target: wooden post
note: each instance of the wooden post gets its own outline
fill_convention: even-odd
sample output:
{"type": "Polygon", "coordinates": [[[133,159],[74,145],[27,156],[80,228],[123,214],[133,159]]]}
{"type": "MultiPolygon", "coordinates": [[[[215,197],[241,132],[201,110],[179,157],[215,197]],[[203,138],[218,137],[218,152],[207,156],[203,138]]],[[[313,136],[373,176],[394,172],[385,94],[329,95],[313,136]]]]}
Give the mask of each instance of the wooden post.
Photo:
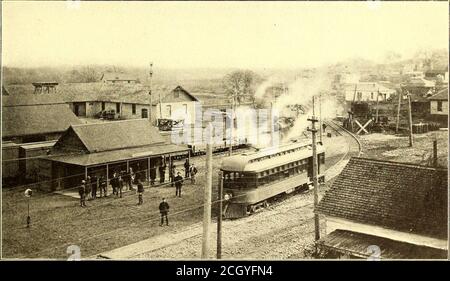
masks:
{"type": "Polygon", "coordinates": [[[209,255],[209,241],[210,235],[211,213],[211,204],[212,182],[212,124],[210,123],[207,127],[208,136],[207,137],[207,148],[206,153],[207,157],[206,162],[206,177],[204,193],[204,205],[203,224],[202,247],[202,256],[201,254],[202,259],[207,259],[209,255]]]}
{"type": "Polygon", "coordinates": [[[397,113],[396,128],[396,134],[398,134],[399,126],[400,117],[401,103],[402,93],[400,92],[401,93],[397,93],[399,94],[398,101],[397,113]]]}
{"type": "Polygon", "coordinates": [[[233,155],[232,154],[233,139],[234,133],[234,112],[235,108],[234,101],[235,97],[233,95],[232,104],[231,116],[230,133],[230,141],[229,152],[229,156],[233,155]]]}
{"type": "Polygon", "coordinates": [[[150,182],[151,182],[150,178],[151,170],[151,159],[149,156],[148,161],[148,170],[147,168],[148,172],[148,181],[150,187],[150,182]]]}
{"type": "Polygon", "coordinates": [[[409,128],[409,146],[412,147],[413,145],[413,137],[412,124],[413,120],[412,122],[411,98],[411,96],[408,92],[408,110],[409,128]]]}
{"type": "Polygon", "coordinates": [[[153,69],[152,71],[153,64],[154,63],[150,62],[149,79],[149,88],[150,86],[149,93],[149,112],[149,121],[152,126],[153,126],[152,113],[152,81],[153,69]]]}
{"type": "Polygon", "coordinates": [[[378,119],[379,107],[379,91],[377,91],[376,106],[376,120],[375,118],[376,123],[378,123],[378,119]]]}
{"type": "Polygon", "coordinates": [[[319,121],[320,119],[319,126],[319,133],[320,131],[319,140],[321,144],[322,142],[322,133],[323,135],[322,126],[322,122],[323,124],[322,119],[322,93],[320,93],[319,108],[319,121]]]}
{"type": "Polygon", "coordinates": [[[106,164],[106,185],[108,188],[109,182],[109,164],[106,164]]]}
{"type": "MultiPolygon", "coordinates": [[[[313,179],[314,191],[314,210],[316,210],[318,203],[318,177],[317,179],[318,170],[317,149],[316,136],[317,130],[315,127],[315,123],[319,121],[317,119],[313,114],[313,116],[307,120],[311,121],[312,125],[311,129],[307,128],[312,134],[312,149],[313,165],[312,169],[313,175],[312,174],[313,179]]],[[[319,223],[320,223],[318,214],[316,213],[314,214],[315,230],[315,241],[319,240],[320,238],[320,227],[319,223]]],[[[313,113],[314,115],[314,97],[313,99],[313,113]]]]}
{"type": "Polygon", "coordinates": [[[269,120],[269,124],[270,128],[269,127],[270,133],[270,146],[274,146],[274,131],[273,114],[273,102],[270,102],[269,120]]]}
{"type": "Polygon", "coordinates": [[[437,145],[437,141],[436,138],[433,142],[433,166],[436,167],[437,167],[438,163],[438,154],[437,145]]]}
{"type": "Polygon", "coordinates": [[[218,185],[218,198],[219,202],[217,220],[217,248],[216,257],[217,259],[221,259],[222,253],[222,227],[223,207],[223,176],[221,172],[219,172],[218,185]]]}

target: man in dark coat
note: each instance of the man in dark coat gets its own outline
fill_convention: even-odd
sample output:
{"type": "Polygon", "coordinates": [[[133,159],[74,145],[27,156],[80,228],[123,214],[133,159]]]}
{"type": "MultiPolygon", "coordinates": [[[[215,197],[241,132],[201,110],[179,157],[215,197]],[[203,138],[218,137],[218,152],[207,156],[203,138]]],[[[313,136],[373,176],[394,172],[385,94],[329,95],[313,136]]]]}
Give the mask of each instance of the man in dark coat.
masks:
{"type": "Polygon", "coordinates": [[[114,172],[113,177],[111,180],[111,184],[113,191],[113,195],[117,195],[118,185],[118,176],[116,172],[115,174],[114,172]]]}
{"type": "Polygon", "coordinates": [[[96,199],[97,195],[97,186],[98,188],[97,178],[94,174],[91,178],[92,192],[92,199],[96,199]]]}
{"type": "Polygon", "coordinates": [[[171,165],[169,175],[171,182],[171,183],[172,188],[174,185],[176,174],[175,175],[176,171],[175,173],[176,169],[176,165],[172,164],[172,167],[171,165]]]}
{"type": "Polygon", "coordinates": [[[159,210],[161,215],[161,219],[160,226],[162,226],[165,218],[166,222],[166,225],[169,225],[168,220],[168,214],[170,206],[169,205],[166,201],[164,197],[162,200],[162,201],[159,206],[159,210]]]}
{"type": "Polygon", "coordinates": [[[82,182],[78,189],[78,190],[80,197],[80,206],[82,207],[86,207],[85,198],[86,184],[85,180],[82,180],[82,182]]]}
{"type": "Polygon", "coordinates": [[[100,193],[100,197],[105,196],[103,197],[107,197],[107,184],[106,180],[102,174],[99,179],[99,185],[100,193]]]}
{"type": "Polygon", "coordinates": [[[166,167],[165,163],[162,163],[160,167],[159,168],[160,183],[164,183],[165,179],[165,173],[166,167]]]}
{"type": "Polygon", "coordinates": [[[138,200],[138,205],[142,205],[143,203],[143,196],[144,188],[142,183],[138,178],[137,183],[138,200]]]}
{"type": "Polygon", "coordinates": [[[119,175],[118,178],[118,191],[116,195],[117,195],[121,198],[122,198],[122,194],[124,183],[123,179],[121,175],[119,175]]]}
{"type": "Polygon", "coordinates": [[[127,186],[128,186],[129,190],[132,190],[132,184],[131,173],[129,172],[125,172],[123,175],[124,184],[127,186]]]}
{"type": "Polygon", "coordinates": [[[179,171],[177,175],[174,179],[176,190],[176,196],[182,197],[181,196],[181,192],[183,181],[183,179],[180,172],[179,171]]]}
{"type": "Polygon", "coordinates": [[[189,158],[187,158],[184,164],[185,172],[185,178],[189,178],[190,174],[190,169],[189,171],[190,166],[189,162],[189,158]]]}

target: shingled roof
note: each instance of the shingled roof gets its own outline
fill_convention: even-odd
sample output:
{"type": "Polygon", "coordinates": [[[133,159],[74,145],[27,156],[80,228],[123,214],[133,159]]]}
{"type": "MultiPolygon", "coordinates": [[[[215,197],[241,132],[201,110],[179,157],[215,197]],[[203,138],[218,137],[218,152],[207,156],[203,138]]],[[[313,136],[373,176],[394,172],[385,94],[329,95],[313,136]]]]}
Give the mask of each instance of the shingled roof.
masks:
{"type": "Polygon", "coordinates": [[[81,124],[81,122],[70,109],[67,104],[42,104],[38,105],[16,106],[4,106],[2,109],[2,137],[13,137],[40,134],[55,133],[64,132],[71,125],[81,124]]]}
{"type": "Polygon", "coordinates": [[[55,149],[64,149],[64,147],[70,147],[76,150],[84,150],[89,153],[106,151],[129,148],[133,148],[158,144],[162,144],[166,141],[155,128],[151,126],[147,119],[136,119],[132,120],[118,121],[76,125],[70,127],[58,141],[55,145],[55,149]]]}
{"type": "MultiPolygon", "coordinates": [[[[31,96],[35,96],[40,97],[37,99],[59,100],[66,102],[88,102],[92,101],[117,102],[143,104],[148,104],[150,99],[149,96],[150,86],[140,83],[125,84],[121,83],[110,83],[94,82],[92,83],[66,83],[58,85],[55,93],[47,94],[34,94],[34,88],[31,84],[23,85],[7,85],[6,88],[15,102],[30,103],[31,96]]],[[[152,104],[155,105],[159,102],[160,95],[163,102],[174,102],[172,94],[174,90],[179,89],[191,97],[193,101],[199,101],[185,89],[172,83],[171,85],[152,85],[152,96],[153,94],[152,104]]]]}
{"type": "Polygon", "coordinates": [[[352,158],[319,203],[317,213],[371,225],[380,226],[400,231],[439,238],[446,239],[448,230],[447,199],[447,170],[409,164],[361,158],[352,158]]]}
{"type": "Polygon", "coordinates": [[[444,100],[448,101],[448,88],[446,88],[439,91],[439,92],[432,96],[428,97],[429,100],[439,100],[443,101],[444,100]]]}

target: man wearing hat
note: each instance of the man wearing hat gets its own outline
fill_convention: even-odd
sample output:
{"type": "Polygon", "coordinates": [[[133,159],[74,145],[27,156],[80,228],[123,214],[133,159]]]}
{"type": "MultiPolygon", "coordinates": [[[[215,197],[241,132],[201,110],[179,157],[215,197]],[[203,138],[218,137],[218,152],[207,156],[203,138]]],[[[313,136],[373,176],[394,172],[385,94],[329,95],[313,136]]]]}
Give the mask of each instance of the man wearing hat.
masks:
{"type": "Polygon", "coordinates": [[[86,181],[84,180],[82,180],[82,182],[78,189],[78,190],[80,197],[80,206],[82,207],[86,207],[85,199],[86,189],[86,181]]]}

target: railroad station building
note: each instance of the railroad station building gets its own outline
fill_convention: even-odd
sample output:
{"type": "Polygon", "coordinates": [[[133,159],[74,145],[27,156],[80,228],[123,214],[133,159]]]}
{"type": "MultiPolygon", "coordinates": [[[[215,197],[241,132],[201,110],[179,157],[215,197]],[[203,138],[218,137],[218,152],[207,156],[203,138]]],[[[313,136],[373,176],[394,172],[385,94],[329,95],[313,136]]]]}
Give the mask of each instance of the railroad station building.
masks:
{"type": "Polygon", "coordinates": [[[316,213],[324,215],[326,223],[326,236],[317,242],[317,247],[324,256],[330,258],[359,258],[378,257],[382,259],[446,259],[448,251],[447,239],[448,225],[448,204],[447,169],[403,163],[353,157],[319,203],[316,213]]]}
{"type": "Polygon", "coordinates": [[[157,129],[151,126],[147,119],[137,119],[112,122],[103,122],[92,124],[71,125],[53,147],[52,151],[48,158],[42,159],[40,181],[45,181],[40,189],[57,190],[76,187],[89,175],[104,176],[108,182],[115,172],[130,172],[130,167],[141,180],[147,181],[153,175],[158,176],[157,168],[164,162],[169,169],[174,158],[180,156],[188,155],[188,147],[171,143],[161,136],[157,129]]]}

